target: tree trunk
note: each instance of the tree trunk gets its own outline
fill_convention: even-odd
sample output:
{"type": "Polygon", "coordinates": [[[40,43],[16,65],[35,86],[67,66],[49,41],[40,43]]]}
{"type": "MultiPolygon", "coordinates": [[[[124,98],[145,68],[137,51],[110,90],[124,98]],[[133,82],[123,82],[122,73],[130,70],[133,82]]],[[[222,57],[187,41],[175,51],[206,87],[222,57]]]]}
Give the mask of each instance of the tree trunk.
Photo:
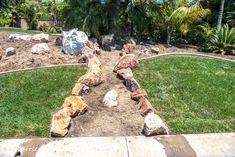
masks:
{"type": "Polygon", "coordinates": [[[172,30],[172,26],[168,26],[167,29],[167,44],[169,47],[170,43],[171,37],[173,29],[172,30]]]}
{"type": "Polygon", "coordinates": [[[220,10],[219,15],[217,26],[217,32],[219,32],[221,28],[223,15],[224,10],[224,6],[225,0],[221,0],[220,10]]]}
{"type": "Polygon", "coordinates": [[[108,25],[109,33],[111,34],[115,33],[115,18],[117,15],[119,10],[120,4],[120,0],[111,0],[108,5],[108,25]]]}

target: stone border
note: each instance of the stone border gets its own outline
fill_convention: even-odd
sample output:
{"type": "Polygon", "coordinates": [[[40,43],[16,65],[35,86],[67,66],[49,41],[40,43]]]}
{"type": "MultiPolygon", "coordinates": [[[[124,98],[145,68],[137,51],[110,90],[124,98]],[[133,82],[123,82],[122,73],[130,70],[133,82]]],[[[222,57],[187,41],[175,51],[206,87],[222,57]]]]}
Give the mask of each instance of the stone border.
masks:
{"type": "Polygon", "coordinates": [[[180,52],[174,52],[172,53],[168,53],[160,54],[148,57],[140,58],[139,61],[146,60],[150,59],[155,58],[166,56],[175,55],[183,55],[194,56],[207,57],[209,58],[222,60],[227,61],[234,62],[235,64],[235,60],[231,59],[229,59],[221,57],[214,56],[205,54],[194,53],[180,52]]]}
{"type": "Polygon", "coordinates": [[[67,64],[53,65],[44,66],[29,68],[22,69],[12,70],[0,72],[0,75],[3,74],[15,73],[20,72],[30,71],[44,69],[57,68],[69,66],[80,66],[88,64],[86,63],[75,63],[73,64],[67,64]]]}

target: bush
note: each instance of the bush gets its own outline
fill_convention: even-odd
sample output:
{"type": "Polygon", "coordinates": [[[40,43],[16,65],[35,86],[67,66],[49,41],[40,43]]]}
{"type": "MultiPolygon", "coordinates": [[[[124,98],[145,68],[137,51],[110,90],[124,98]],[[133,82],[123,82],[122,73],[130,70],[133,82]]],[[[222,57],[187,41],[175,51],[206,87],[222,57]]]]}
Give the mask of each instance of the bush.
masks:
{"type": "Polygon", "coordinates": [[[210,38],[209,42],[205,45],[205,49],[208,51],[211,51],[215,53],[228,54],[235,54],[235,28],[231,28],[231,30],[227,24],[223,26],[220,31],[216,33],[210,38]]]}

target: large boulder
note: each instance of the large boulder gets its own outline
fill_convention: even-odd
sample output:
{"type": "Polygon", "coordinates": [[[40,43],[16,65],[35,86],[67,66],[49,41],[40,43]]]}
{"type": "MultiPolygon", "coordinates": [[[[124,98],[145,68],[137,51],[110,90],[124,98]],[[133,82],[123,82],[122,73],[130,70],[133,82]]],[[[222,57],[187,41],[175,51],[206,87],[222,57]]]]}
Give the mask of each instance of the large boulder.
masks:
{"type": "Polygon", "coordinates": [[[154,112],[150,112],[150,114],[149,112],[145,118],[144,123],[144,130],[143,130],[145,135],[147,136],[156,135],[164,135],[169,134],[169,130],[168,128],[162,120],[158,115],[153,113],[154,112]]]}
{"type": "Polygon", "coordinates": [[[42,54],[49,53],[50,49],[47,44],[48,43],[39,43],[41,44],[37,44],[32,47],[31,52],[34,54],[42,54]]]}
{"type": "Polygon", "coordinates": [[[12,47],[10,47],[6,49],[6,57],[13,55],[17,54],[16,53],[16,49],[12,47]]]}
{"type": "Polygon", "coordinates": [[[32,36],[32,40],[44,42],[48,42],[49,40],[49,35],[44,33],[39,33],[41,34],[37,34],[32,36]]]}
{"type": "Polygon", "coordinates": [[[68,32],[63,32],[63,51],[67,54],[73,55],[74,54],[80,54],[82,53],[82,49],[87,45],[85,44],[88,40],[88,37],[87,36],[84,32],[80,31],[77,30],[77,29],[73,29],[68,32]]]}

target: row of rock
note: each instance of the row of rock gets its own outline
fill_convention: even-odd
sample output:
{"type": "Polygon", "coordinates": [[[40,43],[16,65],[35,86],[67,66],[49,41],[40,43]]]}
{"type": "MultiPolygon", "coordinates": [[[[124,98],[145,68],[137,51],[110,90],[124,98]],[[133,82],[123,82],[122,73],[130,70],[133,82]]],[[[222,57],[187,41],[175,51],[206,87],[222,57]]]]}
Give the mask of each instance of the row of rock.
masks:
{"type": "Polygon", "coordinates": [[[70,125],[71,117],[75,117],[75,116],[83,114],[87,109],[87,105],[83,99],[82,95],[89,92],[89,87],[97,85],[103,82],[102,73],[100,68],[101,64],[97,57],[94,54],[96,50],[86,46],[82,51],[83,55],[87,58],[88,62],[88,69],[86,73],[82,76],[79,79],[72,90],[71,95],[67,98],[65,100],[62,106],[59,111],[55,113],[52,117],[51,128],[50,130],[51,136],[62,137],[63,137],[68,133],[68,129],[70,125]]]}
{"type": "Polygon", "coordinates": [[[123,55],[119,60],[115,66],[113,71],[115,72],[124,79],[124,83],[128,90],[132,92],[131,97],[134,100],[138,102],[139,111],[141,115],[145,117],[144,124],[144,133],[146,136],[164,134],[169,134],[169,130],[168,128],[162,120],[157,114],[155,114],[156,111],[152,106],[148,99],[148,96],[146,92],[139,84],[135,79],[133,76],[132,69],[137,67],[138,65],[138,61],[137,57],[133,54],[124,54],[123,52],[123,55]]]}
{"type": "Polygon", "coordinates": [[[49,36],[48,34],[40,33],[41,34],[29,35],[16,34],[12,34],[9,36],[9,40],[14,41],[30,41],[34,40],[32,41],[48,42],[49,40],[49,36]]]}

